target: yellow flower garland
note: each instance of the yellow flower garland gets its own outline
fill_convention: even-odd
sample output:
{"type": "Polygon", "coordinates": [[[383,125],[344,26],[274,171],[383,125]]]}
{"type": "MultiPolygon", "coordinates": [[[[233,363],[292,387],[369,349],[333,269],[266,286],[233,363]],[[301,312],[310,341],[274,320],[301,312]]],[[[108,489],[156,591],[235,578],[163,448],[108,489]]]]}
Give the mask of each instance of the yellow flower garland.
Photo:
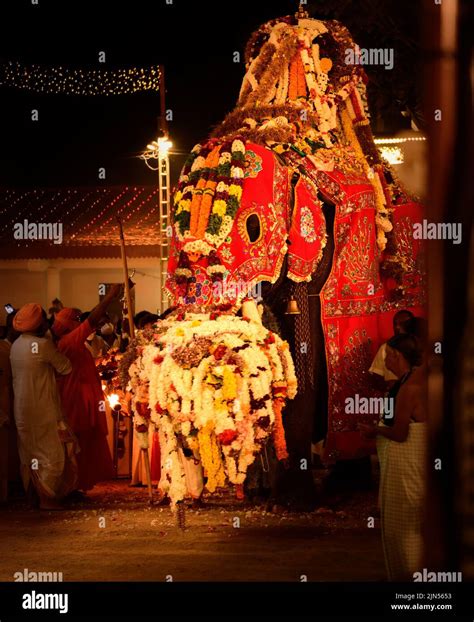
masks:
{"type": "Polygon", "coordinates": [[[202,463],[207,479],[206,487],[211,493],[215,491],[217,487],[221,487],[225,485],[225,473],[220,451],[213,428],[209,424],[198,431],[199,451],[202,463]]]}
{"type": "Polygon", "coordinates": [[[225,400],[234,400],[237,396],[237,382],[236,377],[230,368],[226,366],[223,373],[223,380],[222,395],[225,400]]]}

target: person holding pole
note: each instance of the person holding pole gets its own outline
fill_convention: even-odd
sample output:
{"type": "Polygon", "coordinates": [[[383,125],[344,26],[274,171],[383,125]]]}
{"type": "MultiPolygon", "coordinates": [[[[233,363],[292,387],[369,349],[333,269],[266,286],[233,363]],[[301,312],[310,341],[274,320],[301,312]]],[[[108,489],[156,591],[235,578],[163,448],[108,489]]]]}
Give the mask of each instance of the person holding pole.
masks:
{"type": "MultiPolygon", "coordinates": [[[[126,252],[125,239],[121,219],[117,216],[117,221],[119,229],[121,253],[124,279],[124,290],[125,294],[124,299],[125,304],[124,313],[124,323],[128,330],[122,330],[122,339],[125,333],[133,340],[135,336],[135,332],[130,289],[130,279],[128,273],[127,257],[126,252]]],[[[150,462],[149,454],[147,448],[142,448],[141,455],[143,461],[148,489],[149,501],[151,505],[153,502],[153,497],[150,462]]]]}
{"type": "Polygon", "coordinates": [[[105,400],[98,371],[93,358],[85,343],[86,339],[95,329],[105,314],[108,306],[122,291],[122,285],[114,285],[105,297],[91,312],[85,321],[80,322],[80,311],[72,308],[64,308],[56,316],[51,330],[58,340],[58,350],[67,356],[72,364],[72,372],[66,377],[58,378],[58,386],[66,419],[77,438],[80,450],[77,456],[78,468],[78,490],[83,491],[90,490],[97,483],[114,477],[113,463],[107,441],[107,429],[105,400]]]}

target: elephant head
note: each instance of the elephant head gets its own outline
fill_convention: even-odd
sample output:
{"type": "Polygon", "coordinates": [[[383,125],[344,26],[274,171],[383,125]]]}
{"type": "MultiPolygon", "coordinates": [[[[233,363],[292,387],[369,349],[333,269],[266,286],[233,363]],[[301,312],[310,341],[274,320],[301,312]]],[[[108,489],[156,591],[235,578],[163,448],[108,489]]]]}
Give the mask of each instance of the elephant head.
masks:
{"type": "MultiPolygon", "coordinates": [[[[166,286],[173,303],[204,305],[230,303],[236,307],[260,283],[277,282],[287,255],[287,277],[295,282],[310,281],[321,257],[326,241],[326,231],[321,200],[337,205],[350,201],[351,194],[364,193],[365,206],[371,209],[373,247],[377,261],[386,244],[386,233],[392,230],[390,218],[394,188],[375,147],[367,116],[365,74],[360,65],[347,63],[347,52],[356,48],[352,38],[342,24],[309,19],[301,13],[266,23],[251,38],[246,49],[246,72],[236,107],[216,129],[211,137],[193,149],[182,171],[173,201],[173,233],[166,286]]],[[[366,260],[374,262],[373,254],[366,260]]]]}

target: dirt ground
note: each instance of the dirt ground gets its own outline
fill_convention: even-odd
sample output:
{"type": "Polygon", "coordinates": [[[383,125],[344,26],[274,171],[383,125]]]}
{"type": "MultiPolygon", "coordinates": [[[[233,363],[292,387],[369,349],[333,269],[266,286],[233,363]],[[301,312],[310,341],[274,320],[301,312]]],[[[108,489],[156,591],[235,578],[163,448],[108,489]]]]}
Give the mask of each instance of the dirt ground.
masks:
{"type": "Polygon", "coordinates": [[[0,581],[13,581],[13,573],[26,569],[37,572],[62,572],[64,581],[296,581],[304,580],[311,581],[377,581],[385,579],[376,496],[373,491],[352,493],[310,513],[290,513],[276,514],[265,511],[265,506],[250,506],[238,501],[229,493],[204,496],[205,506],[198,510],[186,506],[186,530],[179,529],[169,507],[149,506],[146,489],[131,488],[122,480],[96,486],[87,500],[60,512],[31,511],[22,500],[13,501],[8,507],[0,510],[0,581]],[[374,528],[368,528],[368,519],[371,515],[375,519],[374,528]]]}

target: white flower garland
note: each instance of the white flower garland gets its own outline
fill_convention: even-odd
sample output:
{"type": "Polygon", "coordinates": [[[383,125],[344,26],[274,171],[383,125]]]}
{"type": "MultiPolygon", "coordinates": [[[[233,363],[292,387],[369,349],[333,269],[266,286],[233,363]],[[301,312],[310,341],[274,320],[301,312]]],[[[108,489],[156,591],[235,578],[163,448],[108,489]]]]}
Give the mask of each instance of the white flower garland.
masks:
{"type": "MultiPolygon", "coordinates": [[[[194,444],[197,432],[205,428],[214,431],[222,455],[225,474],[232,484],[243,484],[248,467],[254,460],[262,445],[273,431],[276,416],[273,408],[274,388],[284,389],[291,400],[296,395],[297,382],[288,344],[256,322],[247,321],[239,317],[223,315],[211,320],[208,314],[193,313],[178,322],[174,317],[157,324],[158,331],[151,341],[139,348],[139,358],[129,367],[130,381],[134,401],[144,401],[145,386],[148,391],[148,405],[151,412],[149,421],[159,430],[162,461],[161,490],[168,493],[174,504],[183,499],[186,493],[184,470],[179,457],[179,437],[190,446],[194,444]],[[224,436],[234,434],[223,445],[219,440],[219,434],[224,436]],[[196,356],[196,348],[201,360],[187,358],[196,356]]],[[[135,425],[148,426],[148,420],[136,414],[135,425]]],[[[141,432],[138,437],[143,446],[147,446],[147,433],[141,432]]]]}

